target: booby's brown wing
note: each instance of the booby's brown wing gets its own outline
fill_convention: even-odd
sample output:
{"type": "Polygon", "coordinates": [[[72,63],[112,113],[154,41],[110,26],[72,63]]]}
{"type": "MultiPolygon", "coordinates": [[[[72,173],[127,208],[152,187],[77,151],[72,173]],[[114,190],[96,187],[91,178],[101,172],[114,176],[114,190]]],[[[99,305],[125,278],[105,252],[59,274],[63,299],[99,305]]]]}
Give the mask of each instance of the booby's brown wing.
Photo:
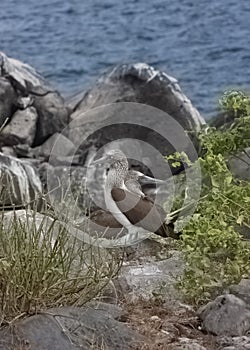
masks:
{"type": "Polygon", "coordinates": [[[165,214],[162,208],[160,208],[154,204],[151,200],[146,197],[142,198],[137,195],[125,190],[115,187],[111,192],[112,197],[120,211],[122,212],[133,225],[141,227],[149,231],[160,235],[166,237],[168,232],[167,227],[164,221],[165,219],[165,214]]]}

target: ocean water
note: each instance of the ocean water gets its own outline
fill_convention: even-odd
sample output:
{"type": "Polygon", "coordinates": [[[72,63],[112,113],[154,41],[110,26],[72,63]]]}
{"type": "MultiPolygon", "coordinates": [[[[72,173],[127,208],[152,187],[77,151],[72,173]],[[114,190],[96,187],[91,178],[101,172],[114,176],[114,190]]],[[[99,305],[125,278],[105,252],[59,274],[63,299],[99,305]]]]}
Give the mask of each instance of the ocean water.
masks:
{"type": "Polygon", "coordinates": [[[71,0],[67,1],[51,0],[1,0],[0,21],[0,50],[13,57],[30,64],[46,77],[64,96],[69,96],[91,86],[102,73],[111,67],[120,63],[145,62],[177,78],[183,90],[193,103],[207,119],[214,114],[218,106],[218,98],[225,89],[238,88],[250,91],[250,0],[236,0],[148,0],[71,0]]]}

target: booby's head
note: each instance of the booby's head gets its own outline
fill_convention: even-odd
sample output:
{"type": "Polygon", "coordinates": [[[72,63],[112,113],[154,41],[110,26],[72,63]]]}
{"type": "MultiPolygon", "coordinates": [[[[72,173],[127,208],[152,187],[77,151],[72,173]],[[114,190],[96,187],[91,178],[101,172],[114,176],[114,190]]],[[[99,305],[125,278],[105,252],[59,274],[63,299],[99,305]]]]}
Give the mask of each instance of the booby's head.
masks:
{"type": "Polygon", "coordinates": [[[107,168],[114,168],[124,167],[127,171],[128,169],[128,163],[127,159],[125,155],[122,151],[118,150],[110,150],[106,152],[105,152],[103,156],[93,162],[92,161],[92,165],[106,165],[107,168]]]}
{"type": "Polygon", "coordinates": [[[106,170],[106,187],[111,188],[115,186],[120,188],[124,187],[124,181],[126,177],[128,170],[128,163],[127,159],[125,155],[122,151],[118,150],[110,150],[106,152],[105,152],[103,156],[92,163],[92,165],[103,165],[106,170]]]}

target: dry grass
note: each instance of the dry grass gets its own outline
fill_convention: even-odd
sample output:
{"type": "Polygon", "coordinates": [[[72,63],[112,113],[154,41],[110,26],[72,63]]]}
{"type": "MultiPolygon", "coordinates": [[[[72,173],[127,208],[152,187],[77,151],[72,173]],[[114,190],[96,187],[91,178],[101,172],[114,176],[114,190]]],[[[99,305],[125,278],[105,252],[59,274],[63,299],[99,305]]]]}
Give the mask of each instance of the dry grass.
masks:
{"type": "Polygon", "coordinates": [[[45,308],[66,305],[82,305],[96,296],[107,284],[113,276],[117,274],[121,264],[111,253],[83,243],[74,238],[54,219],[46,220],[46,216],[37,226],[36,215],[34,211],[34,217],[26,222],[20,221],[16,215],[7,225],[3,218],[0,224],[0,325],[5,322],[9,322],[24,315],[34,313],[45,308]]]}

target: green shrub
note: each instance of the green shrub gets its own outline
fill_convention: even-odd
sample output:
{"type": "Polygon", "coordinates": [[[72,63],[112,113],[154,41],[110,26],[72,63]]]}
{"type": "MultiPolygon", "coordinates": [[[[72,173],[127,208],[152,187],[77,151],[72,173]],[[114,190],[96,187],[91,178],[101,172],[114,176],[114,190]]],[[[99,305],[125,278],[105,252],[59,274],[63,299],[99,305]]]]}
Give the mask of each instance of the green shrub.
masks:
{"type": "Polygon", "coordinates": [[[222,97],[219,101],[219,103],[222,107],[224,111],[231,112],[233,112],[235,117],[239,116],[240,117],[247,115],[250,115],[250,99],[248,95],[241,91],[231,90],[233,91],[226,91],[222,97]]]}
{"type": "Polygon", "coordinates": [[[242,276],[249,273],[250,263],[249,265],[250,247],[249,242],[243,240],[239,233],[239,229],[242,225],[250,231],[250,182],[235,179],[227,167],[227,161],[230,155],[241,151],[250,146],[250,118],[249,114],[250,98],[240,92],[231,92],[224,95],[221,102],[225,109],[235,111],[237,117],[228,130],[217,130],[213,128],[201,130],[199,137],[201,145],[201,156],[195,165],[200,164],[202,175],[202,181],[201,198],[198,203],[195,213],[183,230],[182,239],[182,249],[186,265],[184,275],[180,282],[180,286],[184,294],[193,301],[200,302],[210,298],[230,284],[239,282],[242,276]]]}

